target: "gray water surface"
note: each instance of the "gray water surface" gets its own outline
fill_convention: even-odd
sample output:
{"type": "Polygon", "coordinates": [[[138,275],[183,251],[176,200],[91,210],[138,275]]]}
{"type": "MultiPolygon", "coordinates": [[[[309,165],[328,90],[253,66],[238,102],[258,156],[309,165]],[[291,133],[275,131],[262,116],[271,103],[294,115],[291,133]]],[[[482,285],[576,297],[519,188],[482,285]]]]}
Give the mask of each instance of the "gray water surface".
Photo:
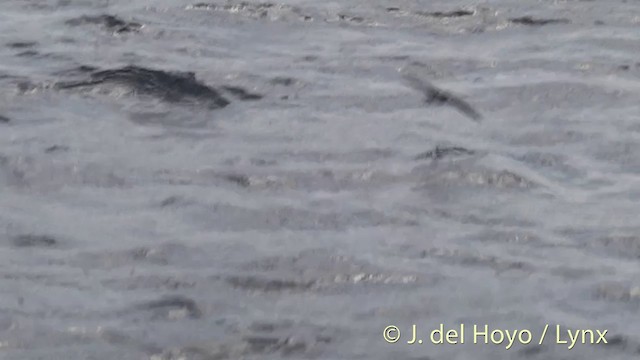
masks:
{"type": "Polygon", "coordinates": [[[110,0],[3,0],[0,9],[0,359],[154,359],[632,359],[640,357],[640,100],[640,1],[435,0],[326,2],[294,0],[271,3],[228,1],[110,0]],[[409,344],[412,323],[425,334],[442,323],[449,329],[467,325],[466,343],[455,345],[409,344]],[[490,329],[531,330],[532,344],[473,344],[472,327],[487,324],[490,329]],[[607,330],[608,344],[556,344],[554,328],[607,330]],[[382,330],[391,324],[401,328],[400,342],[385,343],[382,330]],[[450,97],[441,101],[425,101],[435,90],[450,97]],[[551,326],[546,343],[536,343],[546,324],[551,326]],[[463,102],[480,116],[476,119],[460,106],[463,102]]]}

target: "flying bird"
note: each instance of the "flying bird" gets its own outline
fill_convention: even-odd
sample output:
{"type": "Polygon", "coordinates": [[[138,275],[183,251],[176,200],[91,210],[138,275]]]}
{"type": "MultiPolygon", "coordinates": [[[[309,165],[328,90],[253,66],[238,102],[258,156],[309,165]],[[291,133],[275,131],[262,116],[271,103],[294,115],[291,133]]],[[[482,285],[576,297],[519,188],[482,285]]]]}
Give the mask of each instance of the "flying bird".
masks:
{"type": "Polygon", "coordinates": [[[401,71],[403,77],[407,84],[412,88],[423,93],[425,96],[425,101],[427,104],[438,105],[449,105],[454,107],[459,111],[473,120],[478,122],[482,119],[482,115],[477,111],[468,103],[450,92],[441,89],[435,86],[418,74],[401,71]]]}

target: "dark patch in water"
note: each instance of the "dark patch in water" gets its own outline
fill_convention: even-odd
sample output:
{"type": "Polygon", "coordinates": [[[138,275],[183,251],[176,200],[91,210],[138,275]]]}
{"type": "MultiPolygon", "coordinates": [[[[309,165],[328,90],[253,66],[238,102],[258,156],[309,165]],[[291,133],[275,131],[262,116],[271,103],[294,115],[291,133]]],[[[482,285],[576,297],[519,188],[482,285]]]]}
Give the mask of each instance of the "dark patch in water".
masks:
{"type": "Polygon", "coordinates": [[[636,63],[633,65],[628,65],[626,64],[618,66],[618,69],[623,71],[627,71],[631,70],[632,67],[639,68],[640,68],[640,63],[636,63]]]}
{"type": "Polygon", "coordinates": [[[50,153],[69,150],[70,149],[66,146],[60,145],[54,145],[45,149],[45,153],[50,153]]]}
{"type": "Polygon", "coordinates": [[[482,118],[481,114],[477,111],[468,103],[457,96],[447,91],[438,88],[427,81],[408,75],[403,76],[408,82],[411,87],[425,94],[425,103],[432,105],[448,105],[454,107],[473,120],[480,121],[482,118]]]}
{"type": "Polygon", "coordinates": [[[276,337],[254,336],[246,337],[245,336],[244,341],[250,345],[251,350],[254,352],[263,352],[270,348],[274,348],[279,345],[280,339],[276,337]]]}
{"type": "Polygon", "coordinates": [[[292,329],[293,323],[289,321],[283,321],[276,323],[266,322],[262,322],[258,321],[253,323],[249,326],[249,330],[256,332],[271,333],[275,332],[277,330],[283,330],[292,329]]]}
{"type": "Polygon", "coordinates": [[[253,165],[260,166],[265,166],[276,165],[277,163],[277,161],[273,160],[269,160],[263,159],[253,158],[255,159],[250,159],[250,163],[253,165]]]}
{"type": "MultiPolygon", "coordinates": [[[[409,12],[412,14],[425,17],[439,18],[443,19],[444,18],[453,18],[469,16],[474,15],[475,11],[470,10],[458,9],[459,10],[445,11],[421,11],[409,12]]],[[[398,7],[388,7],[385,9],[387,12],[394,13],[402,12],[405,14],[409,13],[405,11],[398,7]]]]}
{"type": "Polygon", "coordinates": [[[29,48],[37,45],[37,43],[35,42],[14,42],[6,44],[7,47],[17,49],[29,48]]]}
{"type": "Polygon", "coordinates": [[[114,290],[125,290],[125,291],[146,289],[163,290],[169,290],[174,291],[182,289],[192,288],[196,286],[196,282],[192,280],[176,277],[169,275],[165,276],[159,275],[134,275],[124,278],[104,280],[100,283],[104,286],[114,290]]]}
{"type": "Polygon", "coordinates": [[[469,186],[477,186],[493,188],[512,189],[522,188],[521,189],[537,187],[536,183],[508,170],[500,170],[481,168],[473,168],[454,162],[443,164],[442,169],[436,171],[428,166],[416,167],[411,173],[424,175],[425,181],[421,187],[416,188],[416,190],[442,186],[449,187],[462,185],[469,186]]]}
{"type": "Polygon", "coordinates": [[[69,89],[87,87],[95,87],[105,84],[118,84],[128,86],[136,93],[153,96],[168,102],[175,103],[192,99],[205,102],[213,109],[222,108],[231,103],[221,96],[218,91],[198,81],[193,72],[168,72],[135,66],[127,66],[122,68],[93,72],[88,80],[80,81],[60,82],[54,86],[58,89],[69,89]]]}
{"type": "Polygon", "coordinates": [[[155,311],[156,312],[162,312],[167,313],[162,317],[171,317],[172,310],[184,311],[185,315],[190,318],[195,319],[202,317],[202,312],[194,300],[180,295],[175,295],[173,296],[166,296],[156,300],[146,302],[137,306],[138,309],[155,311]]]}
{"type": "Polygon", "coordinates": [[[297,81],[293,78],[289,77],[277,77],[270,80],[271,85],[272,84],[275,85],[290,86],[292,85],[297,81]]]}
{"type": "Polygon", "coordinates": [[[466,10],[453,10],[455,11],[443,12],[439,11],[433,12],[416,12],[416,14],[423,16],[433,17],[438,18],[447,18],[458,17],[469,16],[474,14],[474,11],[466,10]]]}
{"type": "Polygon", "coordinates": [[[351,16],[343,14],[338,14],[338,18],[343,21],[353,22],[358,23],[362,23],[364,20],[364,18],[359,16],[351,16]]]}
{"type": "Polygon", "coordinates": [[[571,22],[567,19],[535,19],[530,16],[523,16],[525,17],[513,18],[509,19],[509,21],[515,24],[525,25],[532,26],[540,26],[552,24],[567,24],[571,22]]]}
{"type": "Polygon", "coordinates": [[[269,279],[252,276],[230,276],[225,281],[234,287],[248,290],[268,292],[273,292],[271,291],[279,292],[289,290],[306,290],[310,288],[314,285],[314,281],[301,282],[293,280],[273,279],[269,279]]]}
{"type": "Polygon", "coordinates": [[[201,3],[197,3],[188,7],[189,9],[206,10],[213,10],[217,8],[218,6],[214,4],[201,3]]]}
{"type": "Polygon", "coordinates": [[[16,247],[52,247],[57,245],[57,240],[51,236],[45,235],[35,235],[29,234],[27,235],[20,235],[12,237],[11,242],[16,247]]]}
{"type": "Polygon", "coordinates": [[[26,51],[21,52],[17,54],[16,55],[16,56],[21,57],[33,57],[38,55],[40,53],[34,50],[28,50],[26,51]]]}
{"type": "Polygon", "coordinates": [[[66,54],[56,53],[42,53],[36,50],[29,49],[15,54],[15,56],[20,57],[24,57],[40,59],[63,60],[69,60],[66,54]]]}
{"type": "Polygon", "coordinates": [[[313,17],[302,13],[301,9],[290,5],[273,3],[266,2],[262,3],[252,3],[244,1],[239,1],[241,2],[233,3],[229,2],[223,5],[218,5],[210,3],[198,3],[187,6],[186,10],[197,10],[220,11],[227,12],[233,14],[241,14],[241,15],[256,19],[272,19],[284,16],[292,16],[304,21],[309,21],[313,20],[313,17]]]}
{"type": "Polygon", "coordinates": [[[543,350],[543,348],[539,347],[527,347],[519,350],[518,353],[522,354],[525,357],[531,357],[536,356],[542,352],[543,350]]]}
{"type": "Polygon", "coordinates": [[[5,123],[5,124],[10,122],[11,120],[7,117],[0,115],[0,123],[5,123]]]}
{"type": "Polygon", "coordinates": [[[277,358],[293,358],[298,359],[310,357],[302,355],[314,351],[317,346],[322,344],[321,339],[306,339],[297,335],[291,336],[272,336],[246,335],[238,338],[239,342],[201,345],[193,345],[182,347],[165,349],[161,354],[154,354],[153,359],[171,360],[180,359],[210,360],[262,358],[266,355],[271,354],[278,354],[277,358]]]}
{"type": "Polygon", "coordinates": [[[251,184],[249,177],[245,175],[231,174],[232,175],[227,175],[223,178],[238,185],[242,187],[249,187],[251,184]]]}
{"type": "Polygon", "coordinates": [[[85,75],[95,71],[96,71],[100,70],[96,67],[84,65],[82,65],[75,68],[67,70],[57,71],[59,72],[54,72],[53,75],[60,76],[72,76],[85,75]]]}
{"type": "Polygon", "coordinates": [[[424,258],[432,258],[450,264],[455,263],[475,267],[485,267],[494,270],[497,274],[515,270],[527,272],[531,272],[535,269],[531,264],[522,261],[512,260],[506,258],[483,254],[476,251],[463,249],[447,249],[434,247],[423,251],[420,255],[424,258]]]}
{"type": "Polygon", "coordinates": [[[128,22],[121,19],[113,15],[103,14],[104,15],[92,16],[84,16],[66,21],[67,25],[75,26],[87,24],[101,25],[114,32],[115,33],[123,33],[136,32],[143,28],[141,24],[134,22],[128,22]]]}
{"type": "Polygon", "coordinates": [[[607,343],[602,345],[607,346],[617,346],[622,348],[626,348],[629,342],[627,338],[624,336],[619,334],[615,334],[615,335],[606,337],[607,343]]]}
{"type": "Polygon", "coordinates": [[[441,147],[437,146],[434,150],[431,150],[424,153],[420,154],[415,157],[415,160],[429,159],[438,160],[448,156],[467,155],[472,155],[476,152],[460,147],[441,147]]]}
{"type": "Polygon", "coordinates": [[[182,198],[178,196],[171,196],[161,201],[160,204],[161,207],[165,207],[173,205],[178,203],[182,201],[182,198]]]}
{"type": "Polygon", "coordinates": [[[280,352],[284,355],[290,355],[294,353],[303,352],[307,349],[307,345],[304,341],[295,339],[290,337],[282,339],[275,337],[255,336],[248,336],[243,338],[243,340],[248,346],[249,353],[269,353],[280,352]]]}
{"type": "Polygon", "coordinates": [[[407,55],[390,55],[388,56],[379,56],[378,58],[384,61],[405,61],[411,58],[407,55]]]}
{"type": "Polygon", "coordinates": [[[229,86],[223,86],[222,88],[233,95],[241,100],[245,101],[258,100],[262,99],[263,96],[259,94],[251,93],[247,92],[246,90],[239,87],[229,86]]]}

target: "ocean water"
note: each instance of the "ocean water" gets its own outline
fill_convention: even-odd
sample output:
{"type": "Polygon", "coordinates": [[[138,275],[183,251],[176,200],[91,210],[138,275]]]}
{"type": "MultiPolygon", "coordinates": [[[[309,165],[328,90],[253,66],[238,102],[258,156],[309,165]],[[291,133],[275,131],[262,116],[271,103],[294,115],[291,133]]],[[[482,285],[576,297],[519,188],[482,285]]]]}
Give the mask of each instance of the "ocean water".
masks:
{"type": "Polygon", "coordinates": [[[632,0],[338,1],[284,0],[280,2],[132,0],[5,0],[0,3],[0,359],[139,359],[162,360],[195,359],[633,359],[640,356],[640,44],[640,2],[632,0]],[[464,344],[434,344],[429,335],[442,324],[444,330],[465,328],[464,344]],[[387,326],[398,326],[400,339],[392,343],[382,335],[387,326]],[[521,335],[518,341],[501,340],[495,329],[521,335]],[[569,331],[587,335],[571,347],[569,331]],[[411,344],[414,323],[421,343],[411,344]],[[487,325],[488,338],[473,332],[487,325]]]}

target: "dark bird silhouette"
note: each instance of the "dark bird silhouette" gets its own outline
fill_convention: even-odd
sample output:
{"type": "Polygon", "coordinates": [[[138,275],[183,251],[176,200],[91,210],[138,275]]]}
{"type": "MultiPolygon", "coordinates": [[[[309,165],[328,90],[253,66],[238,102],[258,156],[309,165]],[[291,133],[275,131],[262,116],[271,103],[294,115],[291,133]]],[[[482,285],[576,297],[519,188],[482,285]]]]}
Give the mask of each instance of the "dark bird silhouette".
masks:
{"type": "Polygon", "coordinates": [[[428,80],[419,78],[417,74],[403,73],[403,77],[410,87],[425,94],[425,103],[433,105],[447,105],[455,107],[459,111],[470,118],[475,121],[480,121],[483,116],[468,103],[457,96],[447,91],[441,89],[431,84],[428,80]]]}

